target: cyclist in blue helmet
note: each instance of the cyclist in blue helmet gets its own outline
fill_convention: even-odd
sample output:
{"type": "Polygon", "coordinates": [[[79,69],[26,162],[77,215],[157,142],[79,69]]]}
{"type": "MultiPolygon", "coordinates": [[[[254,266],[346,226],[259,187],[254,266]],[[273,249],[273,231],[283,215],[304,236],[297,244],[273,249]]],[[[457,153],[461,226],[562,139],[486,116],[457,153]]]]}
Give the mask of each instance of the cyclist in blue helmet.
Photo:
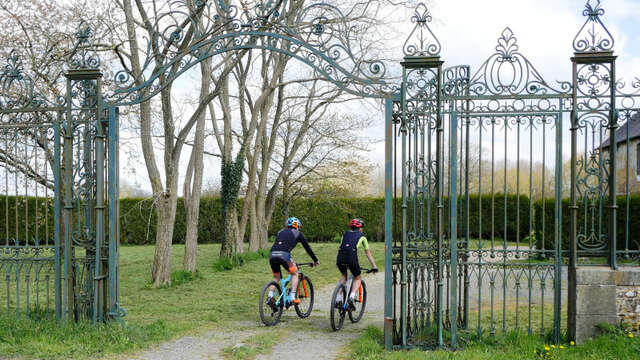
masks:
{"type": "MultiPolygon", "coordinates": [[[[287,227],[279,231],[274,244],[271,249],[269,262],[276,282],[280,282],[281,272],[281,265],[286,268],[292,276],[290,298],[294,304],[298,304],[300,300],[296,298],[296,292],[298,285],[298,276],[297,267],[290,253],[299,241],[302,244],[308,254],[312,259],[315,267],[320,263],[313,252],[308,242],[300,230],[302,226],[301,222],[298,218],[290,217],[287,221],[287,227]]],[[[269,296],[271,302],[273,298],[273,289],[269,289],[269,296]]]]}

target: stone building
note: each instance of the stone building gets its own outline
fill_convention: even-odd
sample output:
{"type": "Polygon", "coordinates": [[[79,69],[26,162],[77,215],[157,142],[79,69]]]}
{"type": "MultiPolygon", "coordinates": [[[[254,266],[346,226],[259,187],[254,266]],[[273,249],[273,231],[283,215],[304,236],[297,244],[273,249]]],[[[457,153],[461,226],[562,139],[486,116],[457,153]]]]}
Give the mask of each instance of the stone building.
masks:
{"type": "MultiPolygon", "coordinates": [[[[629,189],[631,193],[640,193],[640,112],[633,115],[630,121],[623,123],[616,132],[617,152],[617,192],[622,195],[625,194],[626,188],[627,167],[629,167],[629,189]],[[629,161],[627,161],[627,149],[628,151],[629,161]]],[[[609,138],[602,143],[601,149],[604,159],[608,158],[608,153],[610,145],[609,138]]]]}

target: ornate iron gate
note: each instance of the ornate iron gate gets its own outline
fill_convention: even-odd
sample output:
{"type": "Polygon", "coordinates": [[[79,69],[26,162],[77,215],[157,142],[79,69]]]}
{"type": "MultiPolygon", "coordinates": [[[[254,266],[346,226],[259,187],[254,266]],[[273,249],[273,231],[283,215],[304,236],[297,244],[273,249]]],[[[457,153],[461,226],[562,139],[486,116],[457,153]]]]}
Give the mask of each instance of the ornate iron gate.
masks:
{"type": "Polygon", "coordinates": [[[2,236],[0,243],[0,273],[2,277],[0,296],[9,313],[69,320],[91,319],[97,321],[124,316],[118,304],[117,256],[118,252],[118,129],[117,108],[106,108],[102,100],[100,63],[89,42],[90,30],[84,23],[78,31],[75,47],[68,60],[64,96],[53,102],[39,92],[34,81],[24,70],[23,64],[16,52],[11,53],[0,77],[0,179],[0,205],[2,236]]]}
{"type": "Polygon", "coordinates": [[[472,74],[469,66],[444,67],[439,55],[441,45],[429,27],[431,16],[425,6],[420,4],[411,20],[416,26],[405,43],[401,92],[387,100],[386,214],[387,264],[393,264],[386,277],[385,341],[387,348],[427,347],[456,347],[459,332],[476,337],[519,331],[551,337],[557,343],[560,338],[570,285],[569,269],[581,264],[598,263],[597,257],[605,258],[615,268],[617,260],[624,258],[627,265],[638,265],[638,244],[629,239],[629,201],[634,179],[630,174],[630,138],[627,131],[625,162],[619,167],[621,155],[613,144],[621,144],[616,138],[619,111],[625,114],[626,127],[631,129],[640,98],[640,84],[636,79],[629,94],[615,77],[615,57],[612,52],[613,40],[599,18],[605,12],[596,4],[586,3],[586,22],[574,41],[574,81],[550,85],[523,54],[511,29],[506,27],[498,39],[495,52],[472,74]],[[624,221],[615,218],[621,212],[615,201],[625,201],[624,221]],[[624,182],[615,178],[624,169],[624,182]],[[624,247],[615,240],[624,234],[624,247]],[[626,226],[626,231],[616,230],[616,224],[626,226]]]}

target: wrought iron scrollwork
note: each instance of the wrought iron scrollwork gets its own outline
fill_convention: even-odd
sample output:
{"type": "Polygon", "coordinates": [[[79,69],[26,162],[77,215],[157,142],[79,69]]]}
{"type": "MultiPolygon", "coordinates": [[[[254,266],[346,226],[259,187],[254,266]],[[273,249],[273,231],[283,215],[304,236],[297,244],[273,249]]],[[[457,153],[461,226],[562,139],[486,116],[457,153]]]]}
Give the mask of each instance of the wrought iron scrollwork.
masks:
{"type": "Polygon", "coordinates": [[[410,21],[415,24],[415,26],[403,45],[403,52],[405,56],[439,56],[441,49],[441,45],[439,41],[428,25],[432,21],[432,17],[428,8],[424,3],[419,3],[415,9],[410,21]]]}
{"type": "Polygon", "coordinates": [[[69,69],[98,69],[102,63],[92,42],[92,29],[86,21],[82,21],[78,27],[76,34],[76,42],[67,60],[67,65],[69,69]]]}
{"type": "Polygon", "coordinates": [[[600,0],[587,0],[583,14],[587,19],[574,38],[573,43],[573,47],[576,52],[585,52],[612,51],[614,44],[614,38],[603,23],[600,18],[605,13],[604,9],[600,7],[600,0]]]}
{"type": "MultiPolygon", "coordinates": [[[[283,53],[304,63],[331,82],[349,92],[365,97],[384,97],[397,91],[397,87],[387,82],[386,65],[381,61],[368,59],[356,54],[352,48],[352,39],[356,37],[355,29],[338,7],[325,3],[314,3],[299,10],[294,19],[283,15],[287,1],[273,1],[243,2],[241,8],[224,1],[200,1],[195,9],[188,1],[170,1],[164,10],[154,18],[153,31],[147,45],[141,71],[144,77],[136,79],[128,69],[117,71],[113,79],[118,88],[108,97],[113,104],[118,105],[139,103],[150,98],[186,71],[207,58],[233,51],[257,49],[263,49],[283,53]],[[187,37],[191,36],[185,48],[178,49],[176,45],[187,37]]],[[[289,4],[295,9],[301,4],[289,4]]]]}
{"type": "Polygon", "coordinates": [[[7,109],[30,107],[40,107],[46,104],[45,98],[36,91],[32,77],[25,73],[23,62],[15,48],[8,55],[6,64],[0,73],[0,110],[7,109]]]}
{"type": "Polygon", "coordinates": [[[570,93],[571,85],[567,82],[559,82],[559,90],[548,84],[532,64],[519,50],[516,37],[510,28],[506,27],[498,39],[495,53],[488,58],[479,68],[470,81],[469,92],[473,95],[542,95],[551,93],[560,94],[570,93]]]}

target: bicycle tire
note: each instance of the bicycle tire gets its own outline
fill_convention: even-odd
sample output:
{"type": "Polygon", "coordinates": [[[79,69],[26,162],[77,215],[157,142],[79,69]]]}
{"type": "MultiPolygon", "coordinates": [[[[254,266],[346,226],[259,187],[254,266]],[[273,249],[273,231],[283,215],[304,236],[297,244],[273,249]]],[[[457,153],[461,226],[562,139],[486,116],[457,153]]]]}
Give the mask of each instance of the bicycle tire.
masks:
{"type": "Polygon", "coordinates": [[[366,305],[367,295],[366,285],[364,279],[361,281],[362,297],[362,301],[360,301],[360,293],[356,294],[356,300],[354,303],[357,309],[349,312],[349,318],[352,323],[357,323],[362,319],[365,309],[366,305]]]}
{"type": "Polygon", "coordinates": [[[301,318],[305,318],[311,315],[314,303],[314,290],[313,285],[309,277],[303,274],[298,284],[297,295],[299,300],[301,301],[300,304],[296,304],[294,305],[296,313],[301,318]],[[309,302],[306,311],[304,310],[305,306],[305,302],[309,302]]]}
{"type": "Polygon", "coordinates": [[[279,321],[281,317],[283,310],[283,304],[279,304],[272,307],[271,305],[267,304],[268,296],[268,291],[270,286],[275,286],[274,298],[279,298],[282,293],[282,290],[279,284],[272,280],[268,282],[263,288],[260,296],[259,311],[262,322],[267,326],[272,326],[276,325],[279,321]]]}
{"type": "Polygon", "coordinates": [[[334,290],[331,300],[330,309],[330,320],[331,326],[334,331],[338,331],[342,328],[346,314],[345,315],[346,311],[343,306],[336,307],[336,300],[339,293],[342,292],[343,303],[347,299],[346,286],[343,284],[338,284],[334,290]]]}

